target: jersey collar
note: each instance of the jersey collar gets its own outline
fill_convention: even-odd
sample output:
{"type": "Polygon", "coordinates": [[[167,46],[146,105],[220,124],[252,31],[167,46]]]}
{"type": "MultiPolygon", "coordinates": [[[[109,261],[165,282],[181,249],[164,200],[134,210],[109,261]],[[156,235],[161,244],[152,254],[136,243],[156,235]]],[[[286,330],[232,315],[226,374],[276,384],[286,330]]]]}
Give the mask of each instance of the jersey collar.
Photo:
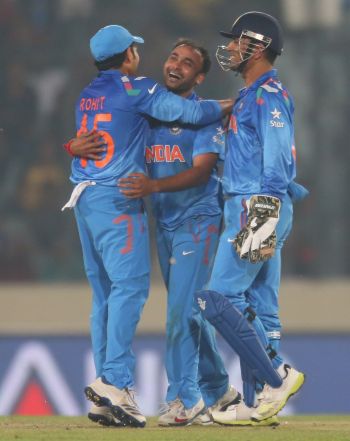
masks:
{"type": "Polygon", "coordinates": [[[258,89],[259,87],[270,79],[276,79],[277,77],[277,69],[271,69],[262,75],[251,85],[240,90],[240,95],[244,95],[249,91],[253,91],[258,89]]]}

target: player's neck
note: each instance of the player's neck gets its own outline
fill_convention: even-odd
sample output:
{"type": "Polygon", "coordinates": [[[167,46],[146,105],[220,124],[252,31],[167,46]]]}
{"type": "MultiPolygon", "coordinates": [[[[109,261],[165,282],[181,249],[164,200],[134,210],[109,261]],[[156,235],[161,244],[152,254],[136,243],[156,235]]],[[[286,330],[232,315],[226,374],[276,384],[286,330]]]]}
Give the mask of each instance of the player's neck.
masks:
{"type": "Polygon", "coordinates": [[[124,67],[123,66],[119,69],[121,73],[128,76],[133,75],[135,75],[135,72],[130,69],[126,67],[124,67]]]}
{"type": "Polygon", "coordinates": [[[193,86],[191,88],[184,90],[181,89],[181,85],[178,89],[172,88],[170,87],[165,84],[168,90],[173,93],[183,98],[187,98],[193,94],[196,84],[193,84],[193,86]]]}
{"type": "Polygon", "coordinates": [[[120,67],[118,70],[123,74],[128,76],[131,75],[137,75],[137,67],[132,63],[125,61],[120,67]]]}
{"type": "Polygon", "coordinates": [[[261,62],[253,64],[247,64],[246,68],[243,70],[242,75],[246,87],[247,87],[251,86],[254,82],[264,74],[272,69],[272,65],[268,62],[264,60],[264,62],[261,62]]]}
{"type": "Polygon", "coordinates": [[[183,98],[187,98],[193,94],[194,92],[194,88],[189,89],[191,90],[181,91],[180,91],[169,89],[168,90],[177,95],[182,97],[183,98]]]}
{"type": "Polygon", "coordinates": [[[179,96],[184,97],[182,98],[187,98],[191,95],[193,94],[194,90],[193,88],[187,91],[185,91],[179,94],[179,96]]]}

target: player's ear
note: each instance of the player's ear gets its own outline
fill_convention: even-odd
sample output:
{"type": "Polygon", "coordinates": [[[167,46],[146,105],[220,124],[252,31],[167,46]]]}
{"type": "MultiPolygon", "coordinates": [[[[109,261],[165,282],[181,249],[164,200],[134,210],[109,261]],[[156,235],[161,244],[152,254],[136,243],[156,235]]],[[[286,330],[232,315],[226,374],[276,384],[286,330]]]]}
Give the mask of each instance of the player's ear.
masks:
{"type": "Polygon", "coordinates": [[[203,73],[199,73],[197,76],[195,81],[196,85],[200,85],[204,80],[205,78],[205,74],[203,73]]]}
{"type": "Polygon", "coordinates": [[[131,61],[134,57],[135,59],[135,53],[134,55],[133,47],[131,46],[129,47],[128,47],[126,51],[126,55],[125,60],[127,61],[131,61]]]}
{"type": "Polygon", "coordinates": [[[132,45],[126,49],[125,61],[126,63],[130,63],[134,61],[137,55],[136,50],[137,52],[137,50],[136,46],[132,45]]]}

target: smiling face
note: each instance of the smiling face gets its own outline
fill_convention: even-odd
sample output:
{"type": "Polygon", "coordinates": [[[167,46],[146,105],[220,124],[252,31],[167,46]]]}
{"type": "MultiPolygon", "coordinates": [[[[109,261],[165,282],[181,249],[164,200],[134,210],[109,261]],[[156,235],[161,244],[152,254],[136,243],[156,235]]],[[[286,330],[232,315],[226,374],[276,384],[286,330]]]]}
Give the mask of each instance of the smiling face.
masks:
{"type": "Polygon", "coordinates": [[[191,94],[194,87],[204,81],[205,75],[202,71],[203,65],[203,59],[201,53],[197,50],[184,44],[185,45],[180,45],[173,49],[165,63],[163,68],[164,82],[167,88],[178,95],[187,96],[191,94]]]}

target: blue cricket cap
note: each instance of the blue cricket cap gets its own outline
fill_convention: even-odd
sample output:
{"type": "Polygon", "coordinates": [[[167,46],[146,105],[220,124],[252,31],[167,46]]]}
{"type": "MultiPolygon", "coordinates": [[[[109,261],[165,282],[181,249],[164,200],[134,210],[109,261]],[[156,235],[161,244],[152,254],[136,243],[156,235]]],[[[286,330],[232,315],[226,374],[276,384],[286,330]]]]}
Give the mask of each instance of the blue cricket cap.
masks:
{"type": "Polygon", "coordinates": [[[90,48],[92,55],[96,61],[102,61],[125,51],[132,43],[145,43],[142,37],[131,35],[127,29],[118,25],[110,25],[100,29],[90,40],[90,48]]]}

